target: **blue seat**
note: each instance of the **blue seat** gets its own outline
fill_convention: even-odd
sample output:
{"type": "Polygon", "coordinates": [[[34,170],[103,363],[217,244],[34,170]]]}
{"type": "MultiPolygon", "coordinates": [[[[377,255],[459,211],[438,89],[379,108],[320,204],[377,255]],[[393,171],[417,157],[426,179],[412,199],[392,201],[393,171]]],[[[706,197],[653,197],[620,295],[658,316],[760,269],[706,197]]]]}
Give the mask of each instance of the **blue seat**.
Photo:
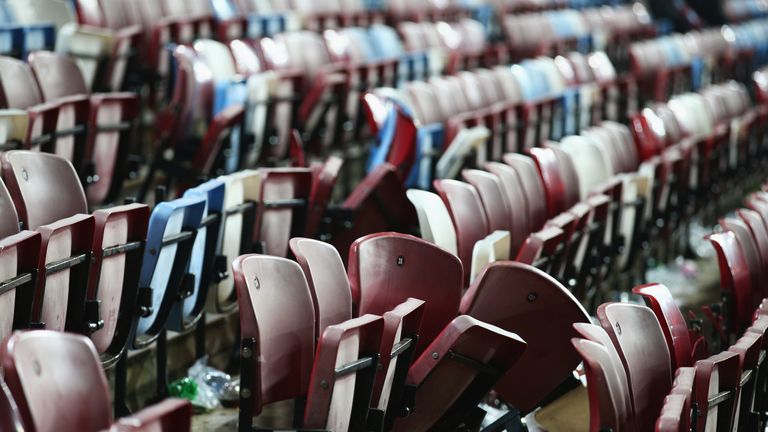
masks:
{"type": "Polygon", "coordinates": [[[271,14],[250,14],[248,17],[248,22],[246,34],[248,38],[257,39],[264,37],[270,37],[278,33],[288,30],[288,16],[283,13],[273,13],[271,14]]]}
{"type": "Polygon", "coordinates": [[[204,209],[200,223],[197,228],[190,256],[186,270],[189,295],[181,299],[173,305],[166,328],[179,332],[188,331],[197,321],[200,317],[205,305],[209,283],[217,281],[222,271],[227,272],[226,260],[222,263],[221,257],[220,230],[223,214],[225,190],[225,183],[220,180],[211,180],[186,191],[183,198],[197,199],[201,197],[204,201],[204,209]]]}
{"type": "Polygon", "coordinates": [[[140,278],[139,304],[143,311],[134,331],[133,348],[140,348],[152,343],[164,328],[168,317],[176,301],[187,268],[196,233],[200,226],[205,210],[206,200],[201,197],[186,197],[164,202],[157,203],[151,214],[140,278]]]}
{"type": "Polygon", "coordinates": [[[25,60],[28,54],[33,51],[40,50],[53,50],[55,43],[55,29],[54,25],[49,23],[31,24],[19,24],[8,4],[0,0],[0,55],[5,55],[25,60]]]}

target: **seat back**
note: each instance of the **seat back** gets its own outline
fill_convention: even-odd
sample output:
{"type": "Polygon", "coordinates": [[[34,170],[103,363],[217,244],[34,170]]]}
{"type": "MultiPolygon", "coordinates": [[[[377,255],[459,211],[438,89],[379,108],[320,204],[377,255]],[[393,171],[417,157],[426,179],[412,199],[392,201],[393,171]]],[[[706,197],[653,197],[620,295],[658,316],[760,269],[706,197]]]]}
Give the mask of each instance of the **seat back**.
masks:
{"type": "Polygon", "coordinates": [[[525,342],[520,336],[468,316],[462,315],[452,320],[429,347],[414,363],[409,373],[408,384],[416,387],[415,406],[419,407],[409,416],[396,419],[393,430],[398,431],[429,430],[447,430],[465,421],[498,379],[502,375],[514,365],[518,364],[523,353],[528,351],[525,342]]]}
{"type": "Polygon", "coordinates": [[[528,204],[522,182],[521,178],[514,169],[508,165],[498,162],[489,162],[485,167],[488,171],[494,174],[498,177],[502,189],[502,193],[506,196],[506,202],[509,204],[508,211],[510,225],[509,229],[511,238],[511,247],[510,256],[515,256],[528,235],[533,229],[528,204]]]}
{"type": "Polygon", "coordinates": [[[569,377],[570,373],[580,361],[569,340],[577,335],[573,328],[574,323],[589,322],[588,314],[568,290],[550,276],[540,270],[524,264],[506,261],[489,264],[462,298],[460,312],[519,335],[528,342],[528,347],[523,355],[494,387],[503,399],[522,411],[530,411],[569,377]],[[525,290],[509,289],[511,279],[525,290]]]}
{"type": "Polygon", "coordinates": [[[258,415],[264,405],[272,402],[305,396],[309,387],[315,344],[315,319],[310,290],[300,266],[295,262],[282,258],[263,255],[243,255],[233,260],[232,267],[239,306],[243,348],[248,347],[252,356],[241,359],[241,372],[251,372],[241,377],[241,388],[250,389],[252,397],[241,401],[241,410],[252,407],[254,414],[258,415]],[[292,373],[277,373],[288,370],[292,373]]]}
{"type": "Polygon", "coordinates": [[[598,307],[598,318],[602,326],[610,336],[621,358],[628,377],[638,430],[652,430],[656,418],[662,407],[664,396],[670,392],[672,380],[670,353],[660,325],[651,309],[643,306],[619,303],[605,303],[598,307]]]}
{"type": "Polygon", "coordinates": [[[72,164],[65,159],[56,155],[26,151],[12,151],[3,153],[0,157],[3,178],[12,196],[21,221],[26,229],[33,229],[79,213],[87,213],[87,205],[84,192],[72,164]]]}
{"type": "Polygon", "coordinates": [[[22,61],[8,57],[0,57],[0,107],[5,108],[25,109],[43,102],[43,97],[32,70],[28,64],[22,61]]]}
{"type": "Polygon", "coordinates": [[[261,188],[260,199],[257,209],[256,222],[254,233],[254,243],[262,247],[261,251],[266,254],[283,257],[287,255],[289,238],[303,235],[306,224],[308,204],[312,185],[312,173],[309,169],[301,168],[260,169],[261,180],[260,184],[261,188]]]}
{"type": "Polygon", "coordinates": [[[755,307],[760,303],[758,302],[768,294],[768,287],[764,286],[765,280],[765,270],[762,265],[762,260],[756,242],[748,226],[741,219],[733,218],[724,218],[720,220],[720,224],[723,229],[733,232],[737,239],[738,244],[743,254],[747,261],[752,282],[753,292],[753,299],[755,307]]]}
{"type": "Polygon", "coordinates": [[[434,193],[417,189],[409,189],[407,192],[407,197],[416,210],[419,221],[421,238],[437,245],[454,255],[458,254],[457,246],[456,231],[448,211],[440,196],[434,193]]]}
{"type": "Polygon", "coordinates": [[[749,263],[738,243],[736,235],[730,231],[710,235],[709,240],[717,253],[720,276],[721,291],[730,297],[727,307],[731,316],[729,324],[734,331],[738,331],[742,328],[748,326],[751,321],[752,313],[759,302],[759,291],[752,286],[752,277],[749,270],[749,263]]]}
{"type": "Polygon", "coordinates": [[[322,335],[328,326],[341,323],[352,318],[352,299],[350,287],[345,268],[338,251],[330,244],[316,240],[296,237],[290,240],[290,249],[304,272],[312,297],[316,319],[315,334],[322,335]]]}
{"type": "Polygon", "coordinates": [[[94,431],[109,429],[112,419],[108,385],[96,352],[88,338],[79,335],[48,331],[17,332],[1,346],[0,356],[7,383],[22,415],[25,430],[94,431]]]}
{"type": "Polygon", "coordinates": [[[359,238],[350,249],[348,271],[354,307],[357,315],[369,313],[382,314],[390,310],[411,297],[426,301],[423,324],[417,349],[417,355],[421,353],[456,315],[458,311],[462,288],[462,266],[457,257],[421,239],[407,235],[395,233],[380,233],[359,238]],[[441,272],[433,273],[424,272],[428,268],[440,268],[441,272]]]}
{"type": "Polygon", "coordinates": [[[339,177],[343,163],[343,159],[336,156],[330,156],[313,175],[313,182],[309,201],[309,205],[305,235],[312,238],[316,235],[331,199],[334,187],[339,177]]]}
{"type": "Polygon", "coordinates": [[[768,271],[768,227],[763,221],[759,213],[749,209],[738,209],[737,213],[740,218],[748,227],[756,244],[761,260],[763,271],[764,272],[768,271]]]}
{"type": "Polygon", "coordinates": [[[587,382],[587,387],[589,394],[590,416],[590,430],[599,430],[605,427],[615,431],[626,429],[631,414],[625,410],[626,407],[616,402],[623,399],[624,395],[629,396],[628,387],[622,387],[618,377],[625,374],[620,359],[611,357],[605,346],[589,340],[573,338],[572,343],[583,361],[587,382]]]}
{"type": "Polygon", "coordinates": [[[147,234],[147,240],[141,270],[139,290],[143,303],[140,307],[146,308],[139,318],[136,328],[133,343],[134,348],[139,348],[149,344],[156,339],[158,332],[165,326],[169,315],[178,300],[181,285],[184,281],[196,235],[204,214],[206,201],[200,197],[188,197],[157,203],[150,216],[147,234]]]}
{"type": "Polygon", "coordinates": [[[643,296],[648,307],[654,312],[664,334],[672,359],[673,369],[688,367],[693,365],[691,342],[688,330],[688,325],[682,313],[681,313],[667,287],[662,284],[646,284],[632,289],[633,293],[643,296]]]}
{"type": "Polygon", "coordinates": [[[454,180],[441,179],[435,180],[433,184],[437,192],[441,197],[451,217],[457,236],[457,242],[458,256],[464,265],[465,284],[469,281],[470,267],[472,260],[472,252],[476,243],[486,237],[490,232],[488,225],[488,220],[477,190],[470,184],[454,180]]]}
{"type": "Polygon", "coordinates": [[[48,101],[68,96],[80,95],[90,93],[81,72],[74,60],[61,54],[45,51],[39,51],[30,55],[29,62],[31,68],[34,74],[42,94],[44,100],[48,101]]]}
{"type": "Polygon", "coordinates": [[[379,357],[384,319],[375,315],[365,315],[326,328],[319,341],[310,379],[304,418],[304,427],[338,431],[365,429],[379,357]]]}
{"type": "Polygon", "coordinates": [[[532,159],[523,155],[515,154],[506,154],[503,161],[514,168],[520,178],[522,189],[525,194],[529,217],[531,222],[530,226],[530,231],[534,231],[540,229],[546,221],[547,217],[547,204],[544,185],[542,179],[537,170],[536,165],[532,159]]]}

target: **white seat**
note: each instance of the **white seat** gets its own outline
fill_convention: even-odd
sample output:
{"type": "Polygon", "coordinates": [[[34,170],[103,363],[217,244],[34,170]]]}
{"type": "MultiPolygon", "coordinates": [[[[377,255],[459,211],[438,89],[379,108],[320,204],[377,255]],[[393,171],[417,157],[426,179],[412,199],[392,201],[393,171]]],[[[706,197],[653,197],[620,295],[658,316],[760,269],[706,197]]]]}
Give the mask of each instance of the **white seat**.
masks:
{"type": "Polygon", "coordinates": [[[453,179],[457,177],[463,166],[465,157],[474,150],[476,150],[478,166],[482,166],[486,160],[486,143],[490,136],[490,130],[481,126],[460,130],[438,161],[436,168],[436,177],[444,179],[453,179]]]}
{"type": "Polygon", "coordinates": [[[433,243],[454,255],[458,254],[456,233],[451,218],[445,205],[440,197],[436,194],[431,192],[415,189],[408,189],[407,196],[416,209],[420,227],[422,239],[433,243]]]}
{"type": "Polygon", "coordinates": [[[509,254],[511,243],[511,237],[509,231],[495,231],[478,242],[473,246],[472,260],[470,274],[470,282],[471,284],[487,265],[496,261],[509,260],[509,254]]]}
{"type": "Polygon", "coordinates": [[[0,146],[8,143],[12,141],[17,141],[22,142],[26,140],[29,124],[29,116],[25,110],[13,109],[4,109],[0,111],[0,146]]]}
{"type": "Polygon", "coordinates": [[[591,139],[581,136],[569,136],[562,139],[560,143],[560,148],[568,154],[572,160],[579,179],[579,187],[580,199],[584,200],[593,189],[607,180],[612,173],[608,169],[603,155],[599,147],[591,139]]]}

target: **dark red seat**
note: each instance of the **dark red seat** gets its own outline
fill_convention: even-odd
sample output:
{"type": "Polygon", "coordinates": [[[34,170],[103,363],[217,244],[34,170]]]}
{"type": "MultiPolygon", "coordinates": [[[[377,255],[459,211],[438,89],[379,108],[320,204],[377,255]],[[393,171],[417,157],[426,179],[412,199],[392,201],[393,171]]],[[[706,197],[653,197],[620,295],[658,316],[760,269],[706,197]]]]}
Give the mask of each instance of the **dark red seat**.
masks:
{"type": "Polygon", "coordinates": [[[562,263],[564,248],[565,233],[559,228],[555,226],[548,226],[538,231],[530,234],[520,249],[515,260],[516,261],[539,268],[548,273],[557,274],[562,263]]]}
{"type": "Polygon", "coordinates": [[[261,184],[260,198],[256,210],[256,217],[253,243],[258,246],[260,252],[271,255],[285,257],[287,255],[290,238],[304,235],[306,224],[306,217],[312,184],[312,174],[310,170],[305,168],[266,168],[260,170],[261,184]]]}
{"type": "Polygon", "coordinates": [[[501,183],[502,191],[506,196],[506,200],[509,205],[510,228],[511,242],[511,252],[510,256],[515,256],[528,235],[532,230],[532,222],[529,217],[529,211],[524,189],[522,185],[522,181],[516,171],[508,165],[497,162],[489,162],[485,167],[488,171],[496,175],[501,183]]]}
{"type": "Polygon", "coordinates": [[[670,355],[661,326],[653,313],[649,308],[637,305],[618,303],[607,303],[599,306],[597,313],[600,323],[609,335],[621,357],[629,381],[636,422],[636,430],[652,430],[663,403],[663,399],[670,392],[672,381],[672,372],[670,355]]]}
{"type": "Polygon", "coordinates": [[[382,164],[377,167],[360,182],[340,206],[340,211],[335,214],[337,218],[330,230],[330,242],[340,251],[347,251],[355,240],[363,236],[377,232],[394,231],[405,233],[415,233],[419,225],[416,210],[407,198],[405,189],[394,167],[389,164],[382,164]]]}
{"type": "Polygon", "coordinates": [[[360,238],[350,247],[348,272],[354,308],[358,315],[369,313],[382,314],[390,310],[411,297],[424,300],[426,304],[420,336],[416,351],[419,356],[457,314],[463,286],[462,267],[458,258],[437,246],[415,237],[396,233],[379,233],[360,238]],[[440,272],[429,272],[424,269],[440,269],[440,272]]]}
{"type": "Polygon", "coordinates": [[[677,369],[670,394],[666,397],[660,414],[656,422],[655,429],[658,432],[687,432],[691,430],[693,414],[693,388],[696,370],[692,367],[684,367],[677,369]]]}
{"type": "Polygon", "coordinates": [[[528,150],[530,155],[535,162],[544,187],[547,211],[547,217],[551,218],[567,209],[565,183],[560,170],[558,158],[552,149],[535,147],[528,150]]]}
{"type": "MultiPolygon", "coordinates": [[[[472,260],[473,250],[477,242],[484,239],[490,232],[487,216],[477,190],[470,184],[454,180],[441,179],[434,181],[433,186],[445,204],[451,217],[457,236],[458,255],[464,267],[464,283],[468,285],[472,260]]],[[[503,202],[497,203],[503,206],[503,202]]]]}
{"type": "Polygon", "coordinates": [[[747,209],[738,209],[737,214],[739,217],[748,227],[756,244],[762,264],[763,274],[768,274],[768,228],[759,213],[753,210],[747,209]]]}
{"type": "Polygon", "coordinates": [[[17,214],[10,196],[4,184],[0,182],[0,306],[0,341],[4,339],[11,334],[13,328],[28,328],[30,324],[33,298],[35,290],[35,276],[38,270],[41,243],[40,234],[34,231],[19,231],[19,224],[17,214]]]}
{"type": "Polygon", "coordinates": [[[730,322],[726,323],[729,331],[739,332],[750,324],[753,312],[760,303],[760,292],[752,284],[752,276],[749,270],[749,263],[743,251],[739,245],[736,235],[731,231],[709,235],[709,240],[712,244],[717,254],[720,271],[720,289],[727,297],[726,309],[730,317],[730,322]]]}
{"type": "Polygon", "coordinates": [[[258,415],[266,403],[306,397],[307,402],[301,427],[332,430],[361,430],[367,419],[378,359],[384,321],[379,316],[367,315],[327,327],[319,338],[315,349],[315,318],[310,291],[300,266],[295,262],[282,258],[263,255],[244,255],[237,258],[232,265],[240,310],[241,332],[241,366],[240,429],[249,430],[254,414],[258,415]],[[353,380],[347,379],[352,373],[357,377],[353,380]]]}
{"type": "Polygon", "coordinates": [[[542,228],[547,219],[547,204],[544,185],[534,162],[531,158],[518,154],[506,154],[503,161],[514,168],[521,181],[521,185],[526,199],[526,207],[528,211],[529,219],[529,231],[532,232],[542,228]]]}
{"type": "Polygon", "coordinates": [[[570,344],[570,338],[578,336],[573,329],[573,323],[590,322],[587,313],[574,297],[559,283],[543,272],[528,265],[508,261],[489,264],[462,298],[460,312],[519,335],[528,342],[528,347],[522,357],[496,385],[495,389],[504,400],[523,412],[531,411],[547,396],[566,380],[579,362],[579,357],[570,344]],[[510,280],[523,289],[511,289],[510,280]]]}
{"type": "Polygon", "coordinates": [[[4,380],[0,377],[0,427],[2,430],[15,431],[23,431],[20,412],[19,412],[18,407],[9,389],[4,380]]]}
{"type": "Polygon", "coordinates": [[[737,239],[738,244],[743,254],[747,261],[750,275],[752,280],[753,294],[755,301],[754,305],[756,308],[762,298],[768,297],[768,287],[765,282],[765,275],[761,257],[755,239],[746,223],[740,219],[734,218],[724,218],[720,220],[720,226],[725,230],[733,232],[737,239]]]}
{"type": "Polygon", "coordinates": [[[474,411],[478,403],[500,377],[517,364],[526,350],[526,344],[519,336],[468,316],[462,315],[452,320],[414,363],[408,374],[408,384],[416,388],[414,411],[408,417],[396,419],[393,431],[438,430],[450,430],[459,426],[475,429],[480,426],[474,411]]]}
{"type": "Polygon", "coordinates": [[[50,272],[51,279],[44,274],[38,276],[38,294],[53,295],[48,289],[48,282],[56,290],[68,289],[71,305],[57,303],[56,308],[66,307],[74,316],[67,319],[80,319],[81,323],[67,329],[90,334],[104,362],[112,362],[121,354],[127,342],[137,303],[137,291],[149,216],[148,206],[141,204],[131,204],[111,207],[95,211],[92,216],[88,215],[84,192],[70,163],[64,159],[54,155],[25,151],[5,152],[0,158],[3,174],[23,225],[41,232],[43,250],[46,256],[41,257],[40,266],[66,258],[62,256],[47,257],[54,247],[70,248],[72,255],[61,273],[50,272]],[[64,246],[70,241],[60,237],[74,235],[71,246],[64,246]],[[68,277],[71,283],[67,288],[64,278],[68,277]]]}
{"type": "Polygon", "coordinates": [[[632,289],[633,293],[643,296],[647,305],[654,312],[664,334],[671,355],[673,368],[686,367],[692,366],[694,362],[692,355],[692,345],[687,323],[684,316],[680,311],[666,286],[659,284],[646,284],[632,289]]]}
{"type": "Polygon", "coordinates": [[[698,417],[697,424],[710,430],[732,430],[735,418],[737,402],[740,395],[740,387],[742,375],[740,356],[736,353],[724,351],[708,358],[696,362],[696,380],[694,386],[694,399],[697,404],[698,417]]]}
{"type": "Polygon", "coordinates": [[[343,162],[343,159],[336,156],[331,156],[324,162],[320,168],[313,172],[313,179],[308,208],[307,223],[305,230],[305,235],[311,238],[317,235],[321,223],[331,199],[334,187],[339,177],[343,162]]]}
{"type": "MultiPolygon", "coordinates": [[[[112,422],[112,411],[107,380],[99,362],[98,356],[90,340],[83,336],[49,331],[16,332],[3,343],[0,358],[5,374],[5,379],[18,406],[25,430],[50,431],[100,431],[109,429],[112,422]]],[[[179,414],[172,414],[168,420],[173,422],[173,430],[189,430],[191,408],[188,402],[179,402],[187,407],[179,414]]],[[[148,414],[156,416],[150,411],[137,413],[136,418],[145,418],[148,414]]]]}

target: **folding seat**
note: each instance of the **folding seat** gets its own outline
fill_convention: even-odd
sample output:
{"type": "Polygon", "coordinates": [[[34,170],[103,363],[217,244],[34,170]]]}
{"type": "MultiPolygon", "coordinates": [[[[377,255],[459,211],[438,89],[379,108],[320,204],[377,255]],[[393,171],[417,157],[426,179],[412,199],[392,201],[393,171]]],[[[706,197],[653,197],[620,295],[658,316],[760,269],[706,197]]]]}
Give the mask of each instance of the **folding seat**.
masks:
{"type": "Polygon", "coordinates": [[[458,254],[457,246],[456,231],[447,208],[439,195],[431,192],[415,189],[409,189],[407,192],[407,197],[416,210],[419,221],[420,233],[421,238],[440,247],[454,255],[458,254]]]}
{"type": "Polygon", "coordinates": [[[589,402],[590,410],[589,415],[591,432],[606,428],[616,431],[620,431],[628,427],[631,412],[626,411],[626,407],[622,404],[615,402],[630,398],[622,365],[618,356],[614,362],[604,345],[584,339],[573,339],[572,343],[581,356],[583,361],[589,394],[589,402]],[[624,388],[616,377],[620,375],[624,377],[624,388]]]}
{"type": "Polygon", "coordinates": [[[54,48],[56,27],[52,23],[40,22],[32,22],[21,23],[17,21],[17,17],[15,12],[7,2],[3,2],[0,6],[0,37],[3,41],[3,45],[0,49],[0,55],[12,57],[19,59],[25,59],[30,52],[35,50],[50,49],[54,48]]]}
{"type": "Polygon", "coordinates": [[[235,158],[238,162],[242,162],[242,154],[232,143],[231,137],[236,133],[236,126],[242,124],[245,108],[239,104],[231,105],[214,116],[212,112],[213,108],[213,76],[208,68],[190,47],[178,46],[172,53],[177,65],[177,76],[170,105],[159,115],[157,140],[153,160],[148,174],[139,193],[140,200],[146,196],[158,170],[165,172],[166,187],[176,184],[181,193],[200,177],[210,176],[226,169],[227,165],[223,156],[226,148],[238,154],[235,158]]]}
{"type": "Polygon", "coordinates": [[[759,369],[761,366],[760,355],[763,344],[763,336],[757,333],[748,331],[733,344],[728,349],[729,352],[738,353],[741,365],[740,394],[736,402],[736,411],[734,424],[743,427],[753,426],[759,422],[757,415],[752,407],[756,404],[757,392],[762,383],[758,382],[759,376],[759,369]]]}
{"type": "Polygon", "coordinates": [[[749,273],[752,281],[751,285],[754,291],[753,296],[756,302],[755,306],[759,304],[759,300],[766,297],[765,274],[759,249],[758,250],[757,241],[752,234],[749,227],[741,219],[733,218],[722,218],[719,222],[720,226],[726,231],[731,231],[736,237],[738,245],[747,261],[749,273]]]}
{"type": "Polygon", "coordinates": [[[755,243],[759,254],[763,274],[765,275],[766,269],[768,269],[768,240],[768,229],[760,214],[753,210],[741,208],[736,210],[737,215],[748,227],[755,243]]]}
{"type": "Polygon", "coordinates": [[[565,203],[565,184],[561,173],[558,159],[554,151],[550,148],[531,148],[529,151],[530,155],[535,162],[544,187],[546,200],[547,216],[549,219],[566,210],[568,206],[565,203]]]}
{"type": "Polygon", "coordinates": [[[276,150],[275,158],[282,159],[287,143],[288,126],[299,129],[308,137],[306,141],[310,149],[317,153],[323,153],[329,146],[342,144],[341,127],[344,119],[339,107],[344,106],[347,91],[345,77],[330,66],[330,58],[322,37],[316,33],[305,31],[280,33],[270,38],[263,38],[260,42],[260,49],[266,64],[280,75],[284,73],[295,74],[297,70],[302,71],[292,95],[301,94],[307,95],[295,101],[289,110],[283,109],[276,114],[275,123],[280,144],[276,150]]]}
{"type": "Polygon", "coordinates": [[[612,173],[604,160],[606,154],[600,151],[600,148],[591,140],[582,136],[568,136],[561,140],[559,146],[572,160],[579,179],[578,183],[580,199],[584,200],[593,189],[605,182],[612,173]]]}
{"type": "Polygon", "coordinates": [[[696,362],[696,380],[694,386],[694,399],[697,404],[698,417],[696,426],[701,430],[724,430],[733,428],[736,415],[738,402],[740,395],[740,386],[742,375],[740,356],[734,352],[725,351],[707,358],[696,362]]]}
{"type": "Polygon", "coordinates": [[[611,429],[633,429],[634,415],[627,376],[618,353],[607,333],[598,325],[588,323],[578,322],[573,324],[573,328],[582,339],[572,338],[572,343],[582,358],[587,378],[590,410],[590,430],[598,429],[605,423],[609,422],[615,426],[611,429]]]}
{"type": "MultiPolygon", "coordinates": [[[[126,174],[125,161],[131,148],[133,123],[138,111],[138,100],[135,95],[128,93],[112,93],[108,94],[97,94],[90,97],[87,143],[83,155],[85,161],[87,188],[89,202],[98,203],[113,200],[121,190],[122,182],[126,174]]],[[[60,55],[48,52],[38,52],[30,56],[30,66],[34,73],[42,95],[46,101],[58,100],[85,95],[89,93],[74,62],[60,55]]],[[[60,108],[59,120],[64,116],[60,108]]]]}
{"type": "MultiPolygon", "coordinates": [[[[490,162],[485,165],[485,169],[496,176],[499,180],[502,192],[505,197],[505,201],[509,204],[510,232],[512,238],[524,238],[531,232],[533,227],[530,218],[528,205],[521,178],[512,166],[499,162],[490,162]]],[[[513,242],[513,249],[515,249],[513,242]]]]}
{"type": "Polygon", "coordinates": [[[314,172],[311,192],[309,197],[307,221],[305,231],[305,235],[309,237],[314,237],[318,232],[321,223],[330,202],[334,187],[338,179],[344,160],[336,156],[330,156],[322,165],[318,170],[314,172]]]}
{"type": "Polygon", "coordinates": [[[594,73],[595,81],[601,89],[604,103],[601,118],[604,120],[623,121],[630,115],[634,113],[639,109],[637,85],[633,77],[627,76],[619,76],[611,61],[604,52],[598,51],[587,56],[587,61],[594,73]]]}
{"type": "Polygon", "coordinates": [[[692,419],[696,412],[692,407],[692,401],[693,385],[695,378],[695,369],[691,367],[677,368],[676,374],[671,393],[665,397],[662,408],[655,425],[655,430],[661,432],[677,432],[690,431],[692,426],[692,419]]]}
{"type": "MultiPolygon", "coordinates": [[[[403,409],[412,409],[406,400],[402,400],[407,372],[412,360],[419,332],[424,305],[423,301],[411,298],[383,314],[384,324],[381,346],[381,369],[377,375],[372,397],[373,406],[383,411],[386,417],[385,423],[390,425],[403,409]]],[[[341,323],[352,318],[352,302],[349,282],[339,253],[329,244],[305,238],[292,238],[291,248],[306,277],[312,298],[316,317],[315,334],[322,335],[329,326],[341,323]]]]}
{"type": "Polygon", "coordinates": [[[423,240],[407,235],[395,233],[378,233],[359,238],[350,248],[348,273],[352,295],[354,314],[359,316],[368,313],[383,314],[409,298],[418,298],[426,302],[422,326],[416,352],[418,357],[451,320],[456,317],[461,296],[462,286],[462,269],[460,261],[453,255],[423,240]],[[439,274],[426,275],[422,269],[437,266],[442,269],[439,274]],[[370,264],[374,262],[379,263],[375,267],[370,264]]]}
{"type": "MultiPolygon", "coordinates": [[[[257,170],[244,170],[226,176],[218,177],[225,185],[225,191],[221,225],[221,256],[218,260],[228,265],[236,257],[252,251],[253,228],[255,223],[256,206],[260,198],[260,176],[257,170]]],[[[235,292],[231,272],[226,269],[220,269],[217,275],[210,283],[207,307],[208,311],[220,313],[230,311],[237,305],[235,292]]]]}
{"type": "Polygon", "coordinates": [[[524,228],[520,230],[515,230],[512,215],[513,211],[502,186],[500,178],[492,173],[480,170],[464,170],[462,173],[463,178],[471,185],[475,187],[483,206],[484,212],[487,218],[489,231],[507,231],[512,236],[518,234],[511,239],[512,244],[511,255],[515,254],[525,239],[526,233],[523,232],[524,228]]]}
{"type": "Polygon", "coordinates": [[[84,173],[85,168],[81,166],[88,138],[84,132],[88,116],[88,102],[84,96],[72,97],[54,102],[45,103],[37,81],[29,65],[19,60],[3,57],[0,61],[0,104],[3,108],[24,109],[28,110],[30,125],[27,138],[30,148],[58,154],[72,161],[77,167],[79,172],[84,173]]]}
{"type": "MultiPolygon", "coordinates": [[[[78,335],[47,331],[16,332],[3,344],[0,356],[5,374],[5,380],[19,408],[24,429],[43,431],[90,431],[109,430],[113,421],[107,379],[100,365],[96,351],[88,338],[78,335]]],[[[136,418],[160,417],[159,423],[180,431],[188,430],[191,419],[191,407],[188,401],[176,401],[153,406],[136,414],[136,418]]]]}
{"type": "Polygon", "coordinates": [[[548,216],[547,204],[544,185],[542,179],[537,170],[536,163],[529,157],[523,155],[510,153],[503,156],[504,162],[512,167],[518,175],[520,179],[521,188],[524,193],[529,217],[529,231],[539,230],[543,226],[548,216]]]}
{"type": "Polygon", "coordinates": [[[579,362],[579,355],[567,342],[577,335],[572,324],[590,322],[587,313],[575,298],[560,284],[543,272],[524,264],[511,262],[499,262],[489,265],[463,296],[460,312],[519,335],[530,344],[519,360],[494,387],[500,398],[521,412],[530,412],[566,381],[579,362]],[[523,290],[510,290],[509,280],[518,281],[523,290]]]}
{"type": "MultiPolygon", "coordinates": [[[[39,275],[36,282],[40,293],[46,296],[35,301],[45,302],[35,307],[56,310],[63,307],[67,314],[80,313],[80,317],[70,317],[66,320],[82,320],[77,324],[69,324],[67,328],[88,334],[92,339],[105,364],[115,361],[122,352],[127,343],[137,303],[138,274],[147,231],[148,209],[145,205],[131,204],[98,210],[91,216],[83,215],[87,210],[84,194],[71,165],[65,160],[56,156],[29,152],[8,152],[2,155],[3,174],[19,213],[19,218],[25,226],[40,231],[43,238],[43,250],[52,252],[58,247],[69,248],[72,254],[68,260],[61,261],[63,273],[56,273],[50,263],[51,257],[42,256],[40,266],[50,268],[48,275],[39,275]],[[51,304],[49,298],[68,286],[69,281],[69,304],[51,304]],[[78,241],[67,247],[64,239],[71,236],[78,241]]],[[[56,324],[52,323],[45,328],[57,329],[56,324]]]]}
{"type": "Polygon", "coordinates": [[[618,352],[627,374],[638,430],[651,430],[663,404],[664,397],[671,390],[672,378],[670,354],[661,328],[654,314],[649,308],[637,305],[616,303],[607,303],[599,306],[597,313],[600,323],[611,338],[618,352]]]}
{"type": "Polygon", "coordinates": [[[484,239],[492,232],[489,227],[488,217],[485,212],[483,204],[477,191],[472,185],[454,180],[447,180],[443,179],[434,181],[434,187],[444,202],[453,222],[457,237],[458,256],[464,266],[464,280],[466,285],[469,281],[471,264],[473,260],[473,251],[477,242],[484,239]]]}
{"type": "Polygon", "coordinates": [[[195,238],[205,212],[206,200],[199,196],[179,198],[171,201],[158,200],[150,216],[147,234],[147,240],[141,269],[139,295],[140,316],[137,321],[132,340],[132,347],[137,350],[153,343],[163,331],[171,311],[177,302],[182,301],[191,292],[184,289],[185,280],[195,238]]]}
{"type": "Polygon", "coordinates": [[[752,313],[760,302],[761,292],[757,287],[753,287],[749,264],[743,250],[738,243],[738,239],[734,233],[730,231],[709,235],[709,240],[715,249],[718,257],[718,265],[720,269],[721,291],[725,303],[724,310],[728,321],[726,330],[732,332],[740,332],[742,328],[746,328],[750,322],[752,313]]]}
{"type": "Polygon", "coordinates": [[[315,350],[315,319],[309,287],[299,265],[286,259],[261,255],[242,255],[232,263],[238,297],[242,332],[241,343],[241,388],[248,391],[241,391],[239,430],[250,430],[253,416],[261,413],[263,406],[275,401],[306,398],[306,404],[300,403],[295,412],[303,419],[299,427],[333,430],[357,430],[364,427],[368,417],[372,389],[379,357],[383,320],[379,316],[367,315],[330,326],[319,337],[315,350]],[[287,375],[276,372],[290,366],[292,373],[287,375]],[[285,343],[284,334],[293,334],[290,343],[285,343]],[[353,373],[355,380],[346,379],[353,373]],[[345,399],[342,394],[353,396],[345,399]],[[278,297],[277,292],[286,294],[278,297]]]}
{"type": "Polygon", "coordinates": [[[515,261],[531,265],[540,269],[549,274],[558,275],[563,263],[563,255],[565,251],[565,234],[562,229],[550,225],[530,234],[520,249],[515,261]]]}
{"type": "Polygon", "coordinates": [[[409,372],[408,383],[416,388],[414,410],[409,416],[396,419],[393,431],[431,430],[446,430],[457,427],[479,428],[484,413],[476,412],[477,403],[492,387],[494,383],[517,363],[523,354],[526,344],[519,336],[465,315],[461,315],[450,322],[438,337],[414,363],[409,372]]]}
{"type": "Polygon", "coordinates": [[[666,286],[653,283],[634,287],[632,292],[643,297],[648,307],[652,309],[663,331],[669,350],[672,354],[672,365],[673,369],[692,366],[695,360],[693,356],[693,344],[691,339],[692,333],[684,316],[680,311],[666,286]]]}
{"type": "Polygon", "coordinates": [[[4,185],[0,181],[0,229],[0,305],[2,312],[0,323],[0,337],[4,339],[11,334],[13,328],[28,328],[30,324],[33,300],[36,282],[36,276],[39,263],[41,238],[39,232],[29,231],[19,231],[19,221],[11,197],[4,185]]]}
{"type": "Polygon", "coordinates": [[[377,167],[363,179],[341,205],[339,211],[342,212],[329,229],[330,242],[339,250],[349,250],[350,246],[356,239],[369,234],[386,231],[395,231],[403,233],[413,233],[419,223],[415,208],[408,200],[405,189],[393,166],[385,163],[377,167]]]}

